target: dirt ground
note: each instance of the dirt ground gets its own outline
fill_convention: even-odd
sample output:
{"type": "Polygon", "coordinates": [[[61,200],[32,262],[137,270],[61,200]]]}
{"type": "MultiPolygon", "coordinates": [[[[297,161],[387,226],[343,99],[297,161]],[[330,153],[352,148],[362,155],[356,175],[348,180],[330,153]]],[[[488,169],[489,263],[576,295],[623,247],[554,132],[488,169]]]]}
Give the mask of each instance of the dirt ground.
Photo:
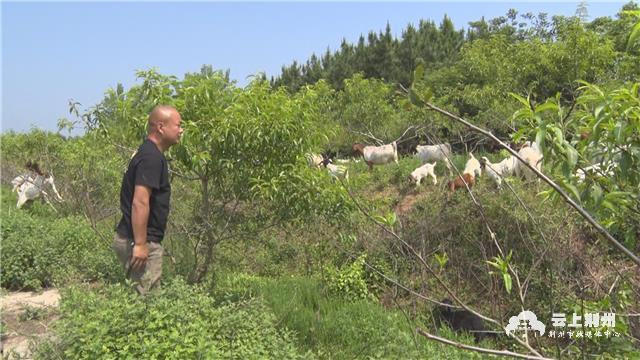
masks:
{"type": "Polygon", "coordinates": [[[417,193],[411,193],[403,197],[396,207],[395,211],[398,215],[402,215],[410,211],[413,207],[413,205],[419,196],[419,194],[417,193]]]}
{"type": "Polygon", "coordinates": [[[2,324],[2,331],[0,347],[3,359],[10,359],[14,358],[27,359],[32,358],[29,346],[30,341],[41,337],[47,334],[49,326],[57,319],[57,309],[60,297],[59,292],[55,289],[50,289],[38,293],[30,292],[8,292],[1,295],[0,307],[2,324]]]}

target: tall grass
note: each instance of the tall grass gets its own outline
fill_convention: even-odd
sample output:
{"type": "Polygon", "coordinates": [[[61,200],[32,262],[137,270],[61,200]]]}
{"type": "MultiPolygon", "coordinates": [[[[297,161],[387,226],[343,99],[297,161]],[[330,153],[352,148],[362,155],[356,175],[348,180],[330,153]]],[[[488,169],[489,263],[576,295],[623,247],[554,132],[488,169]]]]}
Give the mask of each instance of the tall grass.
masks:
{"type": "MultiPolygon", "coordinates": [[[[296,335],[299,349],[310,350],[321,359],[427,359],[431,358],[462,359],[482,358],[479,354],[434,343],[416,335],[415,328],[419,323],[409,320],[402,312],[395,310],[387,310],[379,303],[366,300],[348,301],[327,294],[321,279],[310,277],[283,277],[275,279],[239,274],[226,274],[218,277],[210,288],[214,298],[221,302],[234,302],[256,297],[261,298],[276,316],[279,325],[293,331],[296,335]]],[[[457,337],[447,333],[455,339],[467,342],[472,341],[468,336],[457,337]]]]}

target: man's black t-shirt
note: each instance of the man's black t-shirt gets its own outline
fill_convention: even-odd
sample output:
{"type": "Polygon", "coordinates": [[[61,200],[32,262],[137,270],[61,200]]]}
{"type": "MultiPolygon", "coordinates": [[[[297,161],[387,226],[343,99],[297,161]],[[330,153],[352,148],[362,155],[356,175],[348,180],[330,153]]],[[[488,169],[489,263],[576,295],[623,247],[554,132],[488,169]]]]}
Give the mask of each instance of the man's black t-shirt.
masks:
{"type": "Polygon", "coordinates": [[[131,219],[133,198],[135,185],[145,185],[152,189],[149,206],[150,210],[147,228],[147,241],[162,242],[169,212],[170,195],[171,191],[168,174],[168,164],[163,154],[151,140],[146,139],[129,162],[128,168],[123,177],[120,196],[120,205],[123,216],[117,227],[117,232],[120,236],[133,239],[133,232],[131,219]]]}

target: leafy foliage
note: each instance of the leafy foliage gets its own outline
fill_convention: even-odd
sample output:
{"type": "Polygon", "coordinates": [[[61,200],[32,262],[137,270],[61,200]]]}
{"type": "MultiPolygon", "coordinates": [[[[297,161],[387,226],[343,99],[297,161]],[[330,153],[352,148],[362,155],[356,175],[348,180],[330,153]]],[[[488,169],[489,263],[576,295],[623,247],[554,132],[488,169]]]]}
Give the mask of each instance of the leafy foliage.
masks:
{"type": "Polygon", "coordinates": [[[614,232],[623,236],[628,247],[632,248],[636,247],[639,230],[640,205],[638,201],[640,180],[639,168],[640,164],[640,111],[639,84],[637,83],[611,90],[602,89],[594,84],[583,83],[574,113],[567,116],[569,110],[561,106],[558,99],[552,99],[531,109],[525,99],[520,99],[526,106],[514,115],[523,125],[517,136],[534,136],[541,146],[547,159],[558,175],[559,182],[579,201],[593,213],[597,214],[601,223],[614,232]]]}
{"type": "Polygon", "coordinates": [[[221,299],[223,303],[231,302],[235,303],[255,299],[263,300],[273,312],[281,325],[296,332],[296,338],[300,348],[308,349],[316,357],[322,359],[348,358],[397,359],[432,357],[445,357],[449,359],[481,358],[478,354],[449,347],[414,337],[415,328],[409,323],[400,311],[384,309],[380,304],[364,299],[349,300],[329,295],[322,281],[315,277],[298,277],[264,278],[242,274],[228,274],[219,277],[212,291],[216,299],[221,299]]]}
{"type": "MultiPolygon", "coordinates": [[[[3,220],[1,224],[2,236],[2,287],[13,289],[37,289],[54,285],[63,285],[73,281],[91,281],[101,279],[119,279],[122,274],[108,243],[100,241],[85,219],[79,217],[49,218],[29,214],[23,210],[10,209],[7,203],[3,203],[3,220]]],[[[51,217],[51,210],[44,204],[33,204],[43,208],[40,212],[48,211],[51,217]]],[[[5,189],[3,186],[3,197],[12,198],[5,189]]]]}
{"type": "Polygon", "coordinates": [[[71,287],[63,293],[60,309],[61,319],[55,326],[56,339],[39,345],[38,358],[53,359],[62,357],[71,359],[170,358],[174,359],[195,358],[247,359],[270,358],[300,359],[309,357],[294,346],[294,335],[285,329],[276,328],[276,318],[261,302],[254,300],[214,307],[214,300],[197,288],[188,286],[182,281],[175,279],[160,290],[145,298],[139,296],[123,285],[107,286],[96,291],[89,291],[81,287],[71,287]]]}

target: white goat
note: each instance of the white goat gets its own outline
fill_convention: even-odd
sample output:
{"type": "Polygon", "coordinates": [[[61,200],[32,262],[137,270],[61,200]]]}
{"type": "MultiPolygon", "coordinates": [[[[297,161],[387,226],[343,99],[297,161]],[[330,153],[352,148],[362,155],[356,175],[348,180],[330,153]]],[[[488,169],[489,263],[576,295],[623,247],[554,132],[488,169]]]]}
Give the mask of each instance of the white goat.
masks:
{"type": "Polygon", "coordinates": [[[394,161],[397,165],[398,163],[397,145],[395,141],[390,144],[379,146],[365,146],[359,143],[357,143],[352,146],[352,150],[356,153],[362,156],[364,160],[368,165],[370,170],[372,170],[374,165],[379,165],[388,163],[394,161]]]}
{"type": "Polygon", "coordinates": [[[322,164],[323,160],[323,156],[313,153],[307,153],[309,154],[305,154],[309,167],[314,168],[319,168],[322,164]]]}
{"type": "Polygon", "coordinates": [[[542,152],[537,142],[527,141],[526,141],[522,147],[521,149],[523,148],[530,147],[535,150],[541,153],[542,152]]]}
{"type": "MultiPolygon", "coordinates": [[[[535,143],[527,142],[524,147],[519,150],[518,154],[526,163],[540,171],[542,167],[542,160],[543,156],[538,145],[535,143]]],[[[516,176],[520,177],[523,176],[528,180],[536,179],[536,174],[527,167],[526,165],[519,161],[517,162],[515,170],[516,176]]]]}
{"type": "Polygon", "coordinates": [[[480,163],[471,152],[469,153],[470,157],[466,163],[462,174],[468,174],[475,178],[481,176],[481,172],[482,172],[480,163]]]}
{"type": "Polygon", "coordinates": [[[331,159],[327,158],[328,159],[323,160],[322,164],[326,167],[327,170],[330,175],[337,179],[341,178],[345,180],[348,180],[348,169],[346,166],[342,165],[335,165],[333,164],[331,159]]]}
{"type": "Polygon", "coordinates": [[[415,169],[409,176],[412,181],[417,185],[420,185],[422,179],[427,176],[431,176],[433,179],[433,184],[436,185],[437,183],[437,178],[434,171],[436,163],[435,161],[432,163],[427,163],[415,169]]]}
{"type": "Polygon", "coordinates": [[[28,179],[28,175],[27,174],[23,174],[15,177],[11,182],[12,186],[13,184],[12,192],[16,192],[21,185],[28,179]]]}
{"type": "Polygon", "coordinates": [[[502,178],[513,175],[518,161],[514,156],[511,156],[506,158],[500,162],[495,164],[491,163],[486,157],[482,157],[481,160],[482,165],[485,169],[486,174],[493,180],[499,190],[501,188],[502,178]]]}
{"type": "Polygon", "coordinates": [[[420,160],[422,164],[425,164],[432,161],[443,161],[448,170],[450,176],[452,174],[452,170],[451,165],[449,160],[452,155],[451,147],[449,143],[442,143],[444,144],[430,145],[417,145],[416,150],[416,155],[420,160]]]}
{"type": "Polygon", "coordinates": [[[52,189],[56,198],[62,202],[62,198],[58,192],[54,182],[53,174],[46,176],[38,174],[34,177],[29,176],[17,187],[18,199],[16,207],[19,209],[28,201],[38,198],[41,194],[44,195],[44,199],[48,202],[48,195],[44,190],[44,185],[49,185],[52,189]]]}

